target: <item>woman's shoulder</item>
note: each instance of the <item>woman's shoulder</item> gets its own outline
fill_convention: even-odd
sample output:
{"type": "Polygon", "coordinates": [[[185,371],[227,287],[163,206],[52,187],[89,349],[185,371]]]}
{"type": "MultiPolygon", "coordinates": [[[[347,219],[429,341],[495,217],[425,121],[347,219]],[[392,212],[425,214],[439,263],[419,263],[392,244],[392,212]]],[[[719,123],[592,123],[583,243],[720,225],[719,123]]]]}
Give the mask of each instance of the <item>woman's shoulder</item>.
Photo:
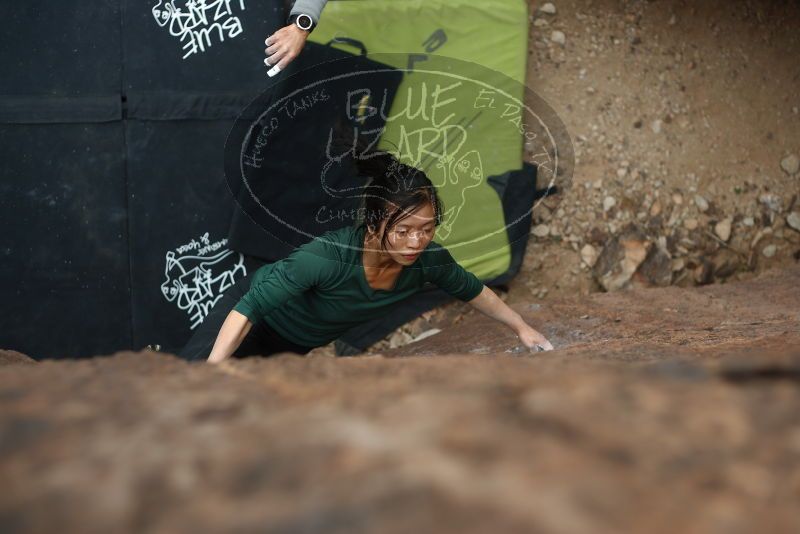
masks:
{"type": "Polygon", "coordinates": [[[308,252],[312,252],[330,259],[345,260],[354,254],[354,249],[361,245],[358,242],[358,227],[346,226],[337,229],[324,232],[314,238],[303,246],[308,252]]]}
{"type": "Polygon", "coordinates": [[[436,267],[449,265],[455,261],[447,248],[439,243],[431,241],[425,249],[420,258],[423,267],[436,267]]]}

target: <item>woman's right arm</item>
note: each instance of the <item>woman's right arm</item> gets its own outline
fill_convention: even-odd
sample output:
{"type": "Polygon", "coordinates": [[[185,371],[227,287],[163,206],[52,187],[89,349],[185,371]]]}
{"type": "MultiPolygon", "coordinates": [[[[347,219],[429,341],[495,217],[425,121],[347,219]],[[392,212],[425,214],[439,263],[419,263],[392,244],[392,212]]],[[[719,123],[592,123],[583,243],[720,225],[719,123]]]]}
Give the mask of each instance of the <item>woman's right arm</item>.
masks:
{"type": "Polygon", "coordinates": [[[240,345],[254,324],[290,299],[319,284],[338,275],[341,266],[339,262],[331,259],[332,252],[327,249],[330,245],[321,239],[315,239],[298,247],[287,257],[272,264],[264,265],[253,275],[253,279],[249,288],[225,319],[207,361],[209,363],[218,363],[230,357],[240,345]]]}
{"type": "Polygon", "coordinates": [[[232,309],[221,327],[211,352],[207,360],[208,363],[218,363],[230,357],[240,345],[251,328],[252,324],[246,316],[232,309]]]}

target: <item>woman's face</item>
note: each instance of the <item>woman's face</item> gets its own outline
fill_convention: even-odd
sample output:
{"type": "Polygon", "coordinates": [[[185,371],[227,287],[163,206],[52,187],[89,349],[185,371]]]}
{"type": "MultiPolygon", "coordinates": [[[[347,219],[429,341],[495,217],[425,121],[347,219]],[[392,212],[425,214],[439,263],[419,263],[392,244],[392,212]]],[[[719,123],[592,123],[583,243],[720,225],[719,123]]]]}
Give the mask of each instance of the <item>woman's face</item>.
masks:
{"type": "MultiPolygon", "coordinates": [[[[393,260],[402,265],[409,265],[415,262],[434,237],[435,230],[434,217],[434,211],[431,203],[427,202],[396,223],[388,231],[386,250],[393,260]]],[[[387,220],[383,220],[380,231],[384,230],[387,220]]]]}

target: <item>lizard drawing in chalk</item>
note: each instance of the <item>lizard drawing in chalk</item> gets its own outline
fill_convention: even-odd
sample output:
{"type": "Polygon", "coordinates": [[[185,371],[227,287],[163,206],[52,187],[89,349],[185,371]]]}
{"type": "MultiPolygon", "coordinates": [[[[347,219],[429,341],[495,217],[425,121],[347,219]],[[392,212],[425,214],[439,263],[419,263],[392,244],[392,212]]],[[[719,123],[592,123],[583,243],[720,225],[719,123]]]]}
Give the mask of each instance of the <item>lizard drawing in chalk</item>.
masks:
{"type": "Polygon", "coordinates": [[[454,156],[448,155],[439,158],[436,167],[442,169],[445,177],[443,184],[461,185],[460,201],[446,210],[443,217],[444,221],[441,227],[437,230],[437,234],[443,239],[447,238],[452,231],[453,226],[466,202],[466,190],[480,186],[484,179],[483,167],[479,152],[475,150],[471,150],[463,155],[456,161],[454,156]]]}

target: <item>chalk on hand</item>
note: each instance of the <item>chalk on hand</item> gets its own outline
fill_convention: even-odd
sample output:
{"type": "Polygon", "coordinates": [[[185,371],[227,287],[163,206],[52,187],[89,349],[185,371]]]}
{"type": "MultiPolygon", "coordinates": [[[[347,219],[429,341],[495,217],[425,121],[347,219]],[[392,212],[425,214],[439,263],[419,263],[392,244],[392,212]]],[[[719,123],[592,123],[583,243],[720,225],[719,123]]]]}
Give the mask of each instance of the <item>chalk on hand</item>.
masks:
{"type": "Polygon", "coordinates": [[[278,65],[274,65],[268,72],[268,76],[272,77],[281,71],[280,67],[278,65]]]}

